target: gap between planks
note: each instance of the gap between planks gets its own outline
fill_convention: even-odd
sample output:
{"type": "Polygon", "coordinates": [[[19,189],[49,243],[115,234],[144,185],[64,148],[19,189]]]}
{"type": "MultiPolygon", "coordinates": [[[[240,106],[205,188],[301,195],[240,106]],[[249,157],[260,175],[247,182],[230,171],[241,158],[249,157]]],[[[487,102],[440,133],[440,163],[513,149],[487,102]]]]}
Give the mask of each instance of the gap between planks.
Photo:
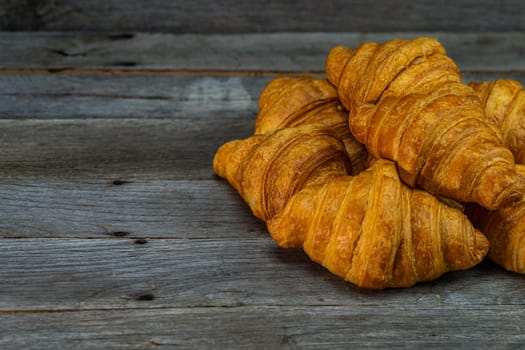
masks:
{"type": "MultiPolygon", "coordinates": [[[[357,305],[345,305],[338,302],[333,304],[273,304],[233,305],[212,305],[190,306],[168,306],[136,307],[119,307],[70,309],[26,309],[0,310],[0,315],[46,314],[67,313],[105,312],[124,311],[138,312],[143,311],[193,311],[216,310],[255,310],[268,309],[268,310],[285,308],[289,310],[303,310],[307,308],[318,309],[317,311],[320,312],[324,309],[329,310],[344,310],[353,308],[355,309],[357,305]]],[[[497,307],[503,309],[507,307],[514,308],[517,304],[505,304],[481,303],[479,304],[459,305],[461,307],[497,307]]],[[[359,305],[359,309],[371,309],[392,307],[392,305],[386,305],[370,304],[368,305],[359,305]]],[[[457,309],[458,305],[446,305],[439,307],[442,309],[448,309],[450,308],[457,309]]],[[[417,308],[421,305],[408,305],[417,308]]]]}
{"type": "Polygon", "coordinates": [[[316,305],[317,304],[311,305],[302,304],[298,305],[288,304],[279,305],[206,305],[190,307],[188,306],[164,306],[142,307],[123,307],[93,308],[73,309],[75,308],[67,309],[22,309],[0,310],[0,315],[36,314],[70,313],[81,312],[102,312],[125,311],[138,311],[163,310],[167,311],[182,310],[196,310],[200,309],[204,310],[217,309],[242,309],[253,308],[259,309],[262,307],[271,307],[278,308],[282,307],[291,308],[296,308],[301,309],[307,307],[317,307],[324,308],[345,307],[345,305],[338,304],[316,305]]]}
{"type": "MultiPolygon", "coordinates": [[[[299,76],[310,75],[316,77],[320,77],[325,75],[324,71],[313,70],[309,71],[275,70],[201,70],[181,69],[177,70],[149,69],[136,70],[118,69],[80,68],[51,68],[47,69],[35,68],[0,68],[0,75],[89,75],[110,76],[114,75],[123,76],[178,76],[201,77],[273,77],[285,75],[288,76],[299,76]]],[[[525,76],[525,71],[519,70],[461,70],[462,74],[476,76],[476,75],[525,76]]]]}
{"type": "Polygon", "coordinates": [[[11,75],[23,75],[40,74],[44,75],[48,74],[55,75],[129,75],[152,76],[184,76],[207,77],[224,77],[228,76],[241,77],[272,77],[282,75],[296,76],[307,75],[320,76],[326,73],[323,71],[306,71],[272,70],[193,70],[187,69],[165,70],[146,69],[140,70],[114,69],[82,68],[51,68],[47,69],[35,68],[0,68],[0,74],[11,75]]]}

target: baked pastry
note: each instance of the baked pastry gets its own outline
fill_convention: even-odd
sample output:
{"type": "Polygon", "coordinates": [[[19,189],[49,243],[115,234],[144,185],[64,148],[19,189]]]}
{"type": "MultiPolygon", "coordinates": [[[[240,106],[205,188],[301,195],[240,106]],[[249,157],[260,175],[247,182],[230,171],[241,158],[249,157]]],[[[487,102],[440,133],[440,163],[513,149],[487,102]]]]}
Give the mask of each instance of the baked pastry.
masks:
{"type": "Polygon", "coordinates": [[[490,242],[474,227],[456,203],[473,201],[492,209],[521,200],[525,182],[524,177],[516,173],[513,156],[501,143],[501,133],[496,125],[486,118],[477,91],[461,82],[459,70],[436,39],[419,38],[414,40],[394,40],[384,44],[366,43],[355,50],[339,47],[333,49],[327,60],[327,79],[283,77],[272,80],[261,93],[254,135],[246,139],[228,142],[219,149],[214,159],[214,170],[220,176],[225,177],[247,202],[255,216],[265,221],[272,237],[282,248],[302,247],[312,260],[360,287],[374,289],[408,287],[418,282],[435,279],[447,271],[467,269],[479,263],[487,253],[490,242]],[[372,162],[362,161],[369,156],[374,158],[372,162]]]}
{"type": "Polygon", "coordinates": [[[337,136],[344,144],[352,167],[349,174],[356,174],[368,167],[368,154],[365,147],[351,135],[348,124],[348,112],[344,110],[339,101],[336,88],[325,79],[318,79],[310,77],[279,77],[269,82],[262,92],[259,101],[259,111],[255,124],[255,134],[263,134],[284,128],[310,124],[321,124],[333,128],[337,136]]]}
{"type": "MultiPolygon", "coordinates": [[[[507,270],[525,274],[525,201],[523,200],[515,204],[500,208],[494,211],[489,211],[477,205],[470,205],[466,207],[466,213],[471,221],[488,239],[490,243],[490,249],[488,255],[490,259],[507,270]]],[[[525,176],[525,165],[516,165],[518,172],[525,176]]]]}
{"type": "Polygon", "coordinates": [[[282,129],[268,134],[252,136],[244,140],[233,140],[221,146],[214,157],[213,166],[215,173],[227,179],[232,186],[237,190],[251,208],[254,215],[262,220],[266,220],[272,217],[282,209],[292,195],[308,184],[323,183],[334,177],[349,174],[351,167],[344,146],[337,136],[335,131],[331,128],[316,124],[310,124],[302,126],[282,129]]]}
{"type": "Polygon", "coordinates": [[[495,209],[503,204],[520,200],[525,190],[525,179],[515,172],[513,155],[502,143],[501,133],[497,127],[486,119],[477,93],[471,88],[461,83],[459,72],[437,40],[429,38],[420,38],[413,40],[393,40],[383,44],[366,43],[354,50],[337,47],[333,49],[328,57],[326,65],[328,78],[337,88],[340,99],[349,110],[349,126],[356,139],[365,145],[372,157],[390,159],[396,163],[402,180],[412,187],[418,186],[433,194],[450,198],[460,202],[476,202],[488,209],[495,209]],[[418,78],[426,75],[430,77],[417,85],[418,78]]]}
{"type": "Polygon", "coordinates": [[[435,38],[421,37],[411,40],[397,39],[388,41],[382,44],[371,42],[367,42],[362,44],[354,50],[343,46],[336,46],[330,52],[326,60],[326,73],[330,82],[337,87],[339,98],[346,109],[351,110],[353,103],[377,103],[383,95],[403,96],[414,93],[425,94],[434,90],[436,86],[452,82],[461,82],[459,70],[456,64],[447,56],[444,48],[435,38]]]}
{"type": "Polygon", "coordinates": [[[488,82],[473,82],[469,84],[479,95],[483,106],[486,117],[501,130],[503,138],[503,144],[510,149],[514,156],[516,163],[525,164],[525,91],[522,86],[518,81],[505,79],[499,79],[488,82]]]}
{"type": "Polygon", "coordinates": [[[394,163],[384,160],[377,160],[370,168],[355,176],[341,176],[320,184],[305,187],[291,198],[283,210],[267,222],[268,229],[272,237],[281,247],[288,248],[302,247],[312,260],[322,265],[335,274],[363,288],[380,289],[394,287],[409,287],[417,282],[432,280],[450,270],[467,269],[479,263],[485,255],[489,246],[486,238],[474,228],[462,212],[447,206],[426,192],[408,187],[400,181],[394,163]]]}

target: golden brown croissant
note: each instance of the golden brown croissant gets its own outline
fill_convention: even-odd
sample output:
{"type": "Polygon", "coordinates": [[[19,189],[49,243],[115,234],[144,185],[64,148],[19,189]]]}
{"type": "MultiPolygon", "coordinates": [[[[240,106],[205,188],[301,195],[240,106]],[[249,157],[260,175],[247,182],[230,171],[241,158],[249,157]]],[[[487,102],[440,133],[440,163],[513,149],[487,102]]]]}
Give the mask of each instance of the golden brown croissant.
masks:
{"type": "MultiPolygon", "coordinates": [[[[324,123],[325,119],[315,118],[316,113],[304,114],[313,110],[318,110],[323,111],[327,106],[331,107],[339,104],[337,95],[337,91],[334,86],[324,79],[318,79],[306,77],[281,77],[271,80],[265,87],[261,93],[259,100],[259,112],[255,124],[255,134],[259,134],[271,132],[282,128],[318,122],[324,123]]],[[[341,122],[340,116],[336,113],[335,116],[328,114],[326,123],[330,125],[341,122]]]]}
{"type": "Polygon", "coordinates": [[[351,174],[357,174],[368,166],[368,154],[364,146],[351,135],[348,125],[348,112],[340,105],[335,87],[325,79],[317,79],[309,77],[280,77],[271,81],[262,92],[259,101],[259,111],[255,125],[255,134],[263,134],[284,128],[316,123],[331,127],[335,130],[338,137],[344,144],[352,166],[351,174]]]}
{"type": "Polygon", "coordinates": [[[281,212],[268,221],[268,230],[276,242],[283,247],[302,247],[312,260],[321,264],[333,273],[346,279],[360,287],[378,289],[393,287],[409,287],[417,282],[434,279],[448,271],[469,268],[480,262],[488,251],[488,242],[480,232],[474,229],[468,220],[459,210],[448,207],[426,192],[409,188],[400,182],[394,163],[384,160],[378,160],[368,169],[355,176],[341,176],[323,184],[308,186],[293,196],[281,212]]]}
{"type": "Polygon", "coordinates": [[[362,44],[354,50],[341,46],[337,46],[330,51],[326,61],[326,71],[329,81],[337,87],[340,100],[347,109],[351,111],[352,103],[376,103],[385,94],[402,96],[414,93],[424,94],[434,90],[435,86],[450,82],[461,82],[458,66],[446,55],[445,50],[439,42],[432,38],[422,37],[411,40],[395,39],[382,44],[370,42],[362,44]]]}
{"type": "Polygon", "coordinates": [[[348,174],[351,168],[344,146],[338,138],[333,129],[322,125],[310,124],[302,126],[282,129],[265,135],[255,135],[243,140],[234,140],[223,145],[216,153],[213,164],[214,171],[220,176],[226,178],[247,202],[255,216],[265,221],[280,212],[290,197],[295,193],[308,184],[323,183],[333,177],[348,174]]]}
{"type": "Polygon", "coordinates": [[[381,45],[373,43],[364,44],[354,51],[340,47],[333,49],[327,60],[327,74],[331,82],[337,86],[340,98],[350,111],[349,116],[350,129],[357,140],[363,143],[372,156],[395,161],[403,181],[413,187],[417,185],[433,194],[448,197],[461,202],[476,202],[489,209],[494,209],[507,202],[515,201],[522,197],[525,187],[525,180],[515,172],[513,155],[502,144],[500,132],[496,126],[486,120],[479,98],[473,89],[461,83],[459,72],[453,62],[445,56],[445,51],[435,39],[419,38],[414,40],[394,40],[381,45]],[[431,77],[418,84],[418,78],[427,75],[431,77]]]}
{"type": "MultiPolygon", "coordinates": [[[[514,205],[500,208],[495,211],[489,211],[479,206],[475,205],[467,206],[466,212],[469,218],[472,222],[488,239],[490,243],[490,248],[488,256],[491,260],[508,270],[520,273],[525,273],[525,201],[522,200],[514,205]]],[[[516,167],[519,173],[525,176],[525,165],[517,165],[516,167]]]]}
{"type": "Polygon", "coordinates": [[[514,80],[499,79],[493,81],[480,83],[474,82],[468,84],[479,94],[487,118],[500,128],[503,135],[503,143],[510,149],[514,156],[516,163],[525,164],[525,91],[520,83],[514,80]]]}

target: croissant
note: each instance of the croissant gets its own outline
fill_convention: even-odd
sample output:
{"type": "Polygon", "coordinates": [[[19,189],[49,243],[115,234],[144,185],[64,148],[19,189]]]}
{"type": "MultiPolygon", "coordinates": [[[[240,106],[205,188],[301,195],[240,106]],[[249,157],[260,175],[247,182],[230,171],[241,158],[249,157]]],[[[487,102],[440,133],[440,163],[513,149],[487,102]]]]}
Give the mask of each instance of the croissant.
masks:
{"type": "Polygon", "coordinates": [[[325,182],[334,177],[348,174],[351,168],[344,146],[338,138],[336,132],[331,128],[316,124],[309,124],[303,126],[282,129],[265,135],[255,135],[243,140],[233,140],[221,146],[214,157],[213,166],[215,173],[227,179],[232,186],[237,190],[250,207],[254,215],[260,219],[265,221],[280,212],[290,197],[306,185],[325,182]]]}
{"type": "Polygon", "coordinates": [[[499,79],[489,82],[473,82],[469,84],[479,95],[483,105],[486,117],[492,122],[499,127],[503,135],[503,143],[510,149],[514,156],[516,163],[525,164],[525,91],[520,83],[514,80],[499,79]]]}
{"type": "MultiPolygon", "coordinates": [[[[325,120],[320,118],[315,118],[315,113],[304,114],[313,110],[322,110],[328,106],[335,106],[339,105],[337,91],[334,86],[324,79],[317,79],[309,77],[288,77],[284,76],[271,80],[264,88],[259,98],[259,112],[255,124],[255,133],[257,134],[270,132],[279,129],[315,122],[325,122],[325,120]],[[314,119],[307,122],[303,121],[309,117],[314,119]]],[[[328,119],[327,124],[331,125],[342,121],[338,114],[333,115],[327,114],[328,119]]]]}
{"type": "Polygon", "coordinates": [[[326,65],[329,80],[337,86],[339,97],[349,110],[349,126],[356,139],[365,145],[371,156],[389,159],[396,163],[402,180],[412,187],[418,186],[433,194],[447,197],[462,202],[476,202],[488,209],[495,209],[505,203],[516,201],[524,194],[525,180],[515,172],[513,154],[502,145],[501,134],[497,127],[486,120],[479,98],[473,89],[461,83],[459,72],[453,62],[445,56],[445,50],[435,39],[419,38],[414,40],[394,40],[381,45],[373,43],[363,44],[354,51],[338,47],[329,54],[326,65]],[[417,84],[418,79],[426,75],[430,77],[417,84]]]}
{"type": "Polygon", "coordinates": [[[325,79],[317,79],[309,77],[280,77],[270,81],[262,92],[259,101],[259,112],[255,124],[255,134],[263,134],[284,128],[315,123],[325,125],[334,129],[338,137],[344,144],[352,166],[351,174],[357,174],[368,166],[368,154],[364,146],[352,136],[349,129],[347,113],[340,104],[335,87],[325,79]]]}
{"type": "Polygon", "coordinates": [[[354,50],[341,46],[334,47],[330,52],[326,60],[326,73],[329,81],[336,86],[340,100],[347,110],[351,110],[353,103],[377,103],[383,95],[403,96],[414,93],[426,94],[434,90],[436,86],[452,82],[461,83],[459,67],[446,55],[446,51],[436,39],[422,37],[411,40],[395,39],[382,44],[370,42],[364,43],[354,50]]]}
{"type": "Polygon", "coordinates": [[[302,247],[312,260],[319,263],[333,273],[363,288],[378,289],[394,287],[408,287],[420,281],[433,280],[447,271],[471,268],[482,260],[488,249],[487,239],[471,225],[467,218],[458,210],[445,205],[426,192],[411,189],[400,182],[394,163],[384,160],[378,160],[368,169],[355,176],[341,176],[324,183],[305,187],[291,198],[283,210],[267,222],[268,229],[273,239],[283,248],[302,247]]]}
{"type": "MultiPolygon", "coordinates": [[[[510,271],[521,273],[525,273],[525,201],[523,200],[514,205],[500,208],[495,211],[489,211],[477,205],[470,205],[466,207],[466,213],[474,226],[484,233],[490,243],[490,247],[488,257],[497,264],[510,271]]],[[[517,165],[516,167],[518,172],[525,176],[525,165],[517,165]]]]}

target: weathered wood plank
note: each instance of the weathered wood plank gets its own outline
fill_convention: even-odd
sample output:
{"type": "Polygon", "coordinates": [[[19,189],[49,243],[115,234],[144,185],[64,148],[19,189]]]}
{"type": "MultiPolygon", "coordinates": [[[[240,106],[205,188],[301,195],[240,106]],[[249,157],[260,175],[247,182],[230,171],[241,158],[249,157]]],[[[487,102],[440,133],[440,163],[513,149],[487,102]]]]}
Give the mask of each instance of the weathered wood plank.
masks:
{"type": "Polygon", "coordinates": [[[0,346],[4,349],[55,349],[64,346],[79,349],[103,348],[108,349],[136,348],[141,349],[159,348],[244,349],[265,348],[274,349],[348,349],[352,348],[469,349],[505,349],[522,348],[525,343],[522,326],[525,321],[525,310],[511,306],[471,305],[436,308],[428,305],[406,306],[375,306],[366,307],[344,306],[320,307],[315,306],[299,307],[288,306],[276,307],[260,307],[169,309],[20,314],[0,314],[0,346]]]}
{"type": "Polygon", "coordinates": [[[364,42],[371,41],[382,42],[397,37],[410,38],[421,36],[433,36],[441,41],[449,54],[464,71],[474,71],[487,70],[504,72],[509,71],[525,70],[525,32],[495,33],[398,32],[391,32],[389,27],[388,33],[302,33],[236,34],[227,35],[169,34],[128,33],[120,34],[103,33],[37,32],[0,32],[0,47],[8,48],[0,51],[0,69],[85,69],[159,70],[193,71],[197,70],[214,71],[232,71],[323,72],[325,57],[331,48],[337,45],[355,47],[364,42]]]}
{"type": "MultiPolygon", "coordinates": [[[[117,186],[110,180],[85,177],[78,180],[61,179],[53,180],[46,179],[45,175],[33,180],[4,179],[4,174],[0,183],[0,238],[11,237],[63,237],[104,238],[116,236],[125,236],[131,238],[165,237],[170,238],[243,238],[255,235],[266,235],[265,225],[251,214],[249,209],[235,191],[224,181],[215,180],[201,181],[133,180],[117,186]]],[[[118,181],[128,181],[126,177],[118,181]]]]}
{"type": "Polygon", "coordinates": [[[0,9],[0,30],[85,30],[89,31],[120,30],[138,30],[186,33],[191,32],[210,33],[223,32],[330,31],[400,31],[429,30],[458,31],[494,30],[501,31],[525,29],[524,18],[525,12],[522,2],[518,0],[506,0],[495,3],[488,0],[457,0],[453,2],[439,2],[425,0],[409,3],[399,0],[369,2],[364,0],[345,1],[341,0],[327,0],[321,4],[314,0],[301,1],[300,6],[293,2],[270,0],[265,2],[220,0],[197,0],[190,2],[155,0],[150,1],[108,0],[92,0],[88,2],[77,0],[47,1],[24,1],[8,0],[0,9]]]}
{"type": "Polygon", "coordinates": [[[131,181],[149,179],[210,179],[212,174],[212,160],[219,146],[232,139],[248,137],[253,131],[254,117],[242,117],[235,119],[226,117],[222,119],[214,117],[167,120],[145,119],[111,119],[21,120],[0,120],[1,137],[0,142],[0,176],[4,179],[24,178],[43,179],[50,178],[96,180],[108,181],[117,179],[131,181]]]}
{"type": "Polygon", "coordinates": [[[230,139],[248,137],[253,131],[258,96],[268,78],[149,77],[141,76],[125,77],[93,76],[4,75],[0,79],[0,120],[2,135],[0,141],[3,151],[0,156],[0,172],[6,177],[26,176],[41,177],[76,177],[83,173],[89,176],[110,178],[119,177],[149,177],[169,179],[210,177],[213,156],[218,147],[230,139]]]}
{"type": "MultiPolygon", "coordinates": [[[[359,307],[397,305],[416,310],[418,306],[442,309],[448,306],[514,305],[516,309],[522,310],[524,305],[522,284],[523,276],[508,273],[490,263],[484,263],[468,271],[451,272],[432,282],[420,284],[408,289],[394,289],[378,292],[361,290],[337,277],[310,261],[302,251],[281,249],[265,234],[246,233],[246,238],[197,240],[173,239],[149,239],[144,245],[128,239],[1,239],[2,253],[0,257],[0,313],[15,311],[38,311],[178,307],[222,307],[260,305],[289,305],[318,306],[341,305],[359,307]]],[[[212,232],[220,231],[211,227],[212,232]]]]}
{"type": "Polygon", "coordinates": [[[254,118],[256,111],[259,94],[270,78],[224,77],[197,77],[179,76],[175,77],[153,76],[41,75],[5,75],[0,75],[0,118],[47,118],[51,119],[78,118],[114,118],[191,119],[198,118],[214,123],[223,123],[230,118],[249,117],[254,118]]]}

